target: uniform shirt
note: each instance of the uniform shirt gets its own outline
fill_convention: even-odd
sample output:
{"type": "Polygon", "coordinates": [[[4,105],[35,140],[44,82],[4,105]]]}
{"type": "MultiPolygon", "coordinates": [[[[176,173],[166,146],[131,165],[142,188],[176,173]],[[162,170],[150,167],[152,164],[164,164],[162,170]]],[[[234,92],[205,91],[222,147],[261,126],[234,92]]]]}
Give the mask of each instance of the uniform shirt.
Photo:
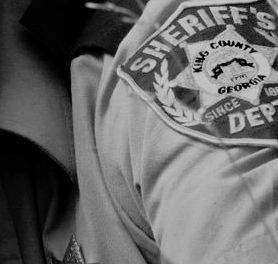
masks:
{"type": "Polygon", "coordinates": [[[132,263],[249,264],[253,263],[264,264],[276,263],[278,254],[277,239],[277,138],[276,89],[278,80],[275,69],[277,22],[277,15],[274,10],[275,1],[255,1],[201,1],[151,0],[146,7],[141,18],[121,44],[114,60],[108,57],[104,59],[104,71],[98,87],[91,74],[95,71],[93,57],[83,55],[72,62],[72,78],[73,112],[80,200],[77,216],[77,235],[88,263],[132,263]]]}

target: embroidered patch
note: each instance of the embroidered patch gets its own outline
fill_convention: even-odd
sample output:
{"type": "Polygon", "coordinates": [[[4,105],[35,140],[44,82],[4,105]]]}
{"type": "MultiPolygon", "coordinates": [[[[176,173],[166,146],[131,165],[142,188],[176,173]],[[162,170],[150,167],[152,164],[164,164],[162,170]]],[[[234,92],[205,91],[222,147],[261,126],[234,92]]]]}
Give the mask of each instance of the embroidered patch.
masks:
{"type": "Polygon", "coordinates": [[[181,4],[178,9],[155,34],[150,37],[125,64],[118,69],[119,76],[127,80],[132,87],[155,111],[167,124],[178,131],[197,138],[214,143],[222,143],[236,145],[249,145],[278,146],[278,47],[278,17],[270,1],[264,0],[256,0],[240,1],[236,0],[212,1],[187,1],[181,4]]]}

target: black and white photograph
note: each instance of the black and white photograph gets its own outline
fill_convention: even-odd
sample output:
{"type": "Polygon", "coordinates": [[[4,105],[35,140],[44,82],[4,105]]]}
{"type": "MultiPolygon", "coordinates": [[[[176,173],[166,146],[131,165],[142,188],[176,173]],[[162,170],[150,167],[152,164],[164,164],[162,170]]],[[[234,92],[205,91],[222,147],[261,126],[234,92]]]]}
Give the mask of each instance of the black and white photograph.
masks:
{"type": "Polygon", "coordinates": [[[0,0],[0,264],[278,264],[278,0],[0,0]]]}

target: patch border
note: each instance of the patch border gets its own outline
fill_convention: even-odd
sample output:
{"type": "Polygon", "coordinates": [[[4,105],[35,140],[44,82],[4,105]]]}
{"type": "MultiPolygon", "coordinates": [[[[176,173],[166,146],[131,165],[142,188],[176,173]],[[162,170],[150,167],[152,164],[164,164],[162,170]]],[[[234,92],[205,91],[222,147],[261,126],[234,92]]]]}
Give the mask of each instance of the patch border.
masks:
{"type": "MultiPolygon", "coordinates": [[[[117,73],[119,77],[128,82],[132,89],[139,95],[141,99],[145,101],[151,108],[166,124],[166,125],[171,127],[178,132],[194,138],[195,139],[219,145],[242,146],[252,146],[256,147],[260,146],[265,147],[274,147],[278,148],[278,139],[269,139],[247,138],[228,138],[220,137],[216,134],[217,132],[214,128],[213,132],[214,136],[183,126],[182,128],[177,124],[169,117],[161,111],[155,102],[154,104],[154,99],[146,94],[135,82],[131,76],[122,69],[123,65],[119,65],[117,69],[117,73]]],[[[175,18],[179,16],[184,10],[189,8],[213,5],[238,4],[244,4],[260,2],[262,0],[247,0],[243,2],[242,0],[216,0],[212,1],[210,0],[206,0],[197,3],[190,0],[189,1],[181,3],[176,10],[159,28],[138,47],[134,53],[130,55],[124,64],[132,57],[136,54],[136,52],[152,39],[158,35],[173,22],[175,18]]],[[[271,0],[264,0],[275,10],[274,5],[271,0]]],[[[206,127],[204,124],[205,128],[212,132],[209,128],[209,122],[206,127]]]]}

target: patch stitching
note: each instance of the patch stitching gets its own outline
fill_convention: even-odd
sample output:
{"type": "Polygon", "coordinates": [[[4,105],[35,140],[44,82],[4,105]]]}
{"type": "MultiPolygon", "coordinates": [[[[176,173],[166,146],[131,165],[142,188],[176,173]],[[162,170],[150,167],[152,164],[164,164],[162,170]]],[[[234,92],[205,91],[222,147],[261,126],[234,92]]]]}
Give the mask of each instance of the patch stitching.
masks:
{"type": "MultiPolygon", "coordinates": [[[[160,104],[160,106],[154,102],[154,98],[145,93],[137,84],[133,78],[120,67],[117,70],[119,76],[126,80],[141,98],[148,103],[153,110],[169,125],[176,130],[184,134],[188,135],[206,142],[221,144],[236,145],[243,145],[264,146],[269,145],[278,147],[278,140],[274,139],[264,138],[264,139],[248,137],[234,138],[228,138],[224,137],[218,138],[216,130],[212,135],[188,128],[197,124],[202,124],[210,132],[212,132],[209,124],[204,124],[196,114],[194,116],[194,111],[187,109],[184,110],[176,99],[171,86],[171,80],[169,80],[168,63],[166,59],[161,62],[160,72],[154,72],[154,78],[153,87],[155,91],[156,97],[160,104]],[[172,117],[178,124],[171,122],[172,117]],[[161,113],[164,108],[165,113],[161,113]],[[184,126],[181,129],[180,125],[184,126]],[[164,114],[167,112],[168,116],[164,114]],[[193,122],[190,122],[191,118],[193,122]]],[[[181,3],[177,10],[167,19],[165,23],[140,46],[137,51],[152,39],[157,36],[173,22],[177,16],[187,8],[192,7],[199,7],[208,5],[210,6],[228,4],[241,4],[256,3],[260,0],[249,0],[242,3],[242,1],[235,0],[233,1],[203,1],[200,3],[187,2],[181,3]]],[[[267,0],[267,4],[271,4],[267,0]]],[[[130,57],[134,57],[135,53],[130,57]]]]}

